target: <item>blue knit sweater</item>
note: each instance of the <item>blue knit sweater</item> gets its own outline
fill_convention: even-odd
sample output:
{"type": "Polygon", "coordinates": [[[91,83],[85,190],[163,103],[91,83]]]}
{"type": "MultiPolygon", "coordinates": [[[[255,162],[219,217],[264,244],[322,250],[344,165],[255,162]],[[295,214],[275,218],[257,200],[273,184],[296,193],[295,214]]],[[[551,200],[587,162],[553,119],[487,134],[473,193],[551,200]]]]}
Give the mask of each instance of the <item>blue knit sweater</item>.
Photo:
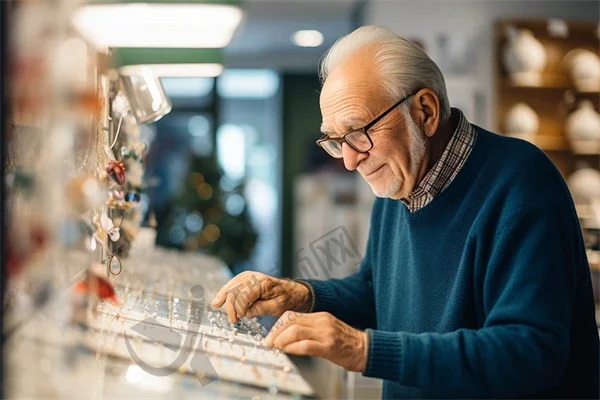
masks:
{"type": "Polygon", "coordinates": [[[590,274],[580,227],[570,195],[562,177],[548,158],[534,146],[524,141],[503,137],[476,127],[478,139],[466,163],[450,186],[423,209],[411,214],[400,201],[377,199],[373,208],[367,250],[359,272],[342,280],[310,281],[315,295],[314,311],[327,311],[353,326],[367,330],[370,342],[368,360],[364,375],[384,379],[383,398],[388,399],[406,398],[527,397],[599,398],[599,347],[590,274]]]}

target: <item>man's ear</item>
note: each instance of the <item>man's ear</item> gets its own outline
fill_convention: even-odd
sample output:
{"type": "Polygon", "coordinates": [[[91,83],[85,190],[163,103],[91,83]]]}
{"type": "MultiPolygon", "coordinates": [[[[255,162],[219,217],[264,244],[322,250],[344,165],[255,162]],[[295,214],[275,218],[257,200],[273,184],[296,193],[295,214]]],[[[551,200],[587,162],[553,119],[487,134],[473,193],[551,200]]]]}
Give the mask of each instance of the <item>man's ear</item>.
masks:
{"type": "Polygon", "coordinates": [[[428,137],[432,137],[437,130],[440,122],[440,102],[436,93],[432,90],[426,87],[415,94],[412,103],[412,107],[415,115],[413,115],[414,121],[420,125],[423,131],[428,137]]]}

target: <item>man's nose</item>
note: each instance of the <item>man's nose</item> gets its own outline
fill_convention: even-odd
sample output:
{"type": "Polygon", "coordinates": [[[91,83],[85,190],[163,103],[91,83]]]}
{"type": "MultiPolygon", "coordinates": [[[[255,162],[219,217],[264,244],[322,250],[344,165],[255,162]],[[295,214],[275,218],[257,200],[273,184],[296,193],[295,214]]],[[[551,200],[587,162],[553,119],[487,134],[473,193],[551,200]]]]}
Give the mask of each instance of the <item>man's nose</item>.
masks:
{"type": "Polygon", "coordinates": [[[360,162],[368,157],[368,153],[362,153],[358,152],[346,143],[342,143],[342,149],[343,157],[345,168],[350,171],[354,171],[357,167],[360,162]]]}

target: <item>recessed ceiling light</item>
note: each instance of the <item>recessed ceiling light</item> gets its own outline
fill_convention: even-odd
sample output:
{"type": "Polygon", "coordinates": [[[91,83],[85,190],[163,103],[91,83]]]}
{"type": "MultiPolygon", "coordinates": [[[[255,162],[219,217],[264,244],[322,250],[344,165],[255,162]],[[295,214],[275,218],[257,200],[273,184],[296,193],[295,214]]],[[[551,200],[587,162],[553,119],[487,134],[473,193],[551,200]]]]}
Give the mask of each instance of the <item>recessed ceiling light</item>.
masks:
{"type": "Polygon", "coordinates": [[[321,32],[314,30],[301,30],[296,32],[295,32],[292,39],[295,45],[303,47],[316,47],[320,46],[323,42],[324,38],[321,32]]]}

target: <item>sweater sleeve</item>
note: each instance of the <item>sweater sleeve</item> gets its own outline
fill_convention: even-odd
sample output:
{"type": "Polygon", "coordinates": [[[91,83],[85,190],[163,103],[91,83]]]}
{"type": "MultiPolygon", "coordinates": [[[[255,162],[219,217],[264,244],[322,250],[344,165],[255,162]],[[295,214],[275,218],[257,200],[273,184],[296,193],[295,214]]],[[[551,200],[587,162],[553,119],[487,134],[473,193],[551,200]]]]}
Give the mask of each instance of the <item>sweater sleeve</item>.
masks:
{"type": "Polygon", "coordinates": [[[371,263],[367,251],[367,256],[362,260],[359,272],[342,279],[314,280],[301,280],[300,282],[305,283],[311,291],[313,296],[313,304],[311,312],[318,312],[322,311],[329,312],[337,318],[358,329],[376,328],[376,321],[371,263]]]}
{"type": "Polygon", "coordinates": [[[569,206],[555,207],[546,204],[527,207],[514,212],[504,219],[498,234],[493,234],[494,240],[485,265],[476,265],[476,269],[483,268],[482,277],[478,284],[482,292],[484,323],[481,329],[462,329],[447,333],[413,333],[369,330],[370,350],[364,375],[394,381],[404,385],[416,387],[444,397],[522,397],[554,386],[561,378],[569,357],[569,330],[573,300],[576,269],[582,266],[580,232],[574,216],[569,213],[569,206]]]}

